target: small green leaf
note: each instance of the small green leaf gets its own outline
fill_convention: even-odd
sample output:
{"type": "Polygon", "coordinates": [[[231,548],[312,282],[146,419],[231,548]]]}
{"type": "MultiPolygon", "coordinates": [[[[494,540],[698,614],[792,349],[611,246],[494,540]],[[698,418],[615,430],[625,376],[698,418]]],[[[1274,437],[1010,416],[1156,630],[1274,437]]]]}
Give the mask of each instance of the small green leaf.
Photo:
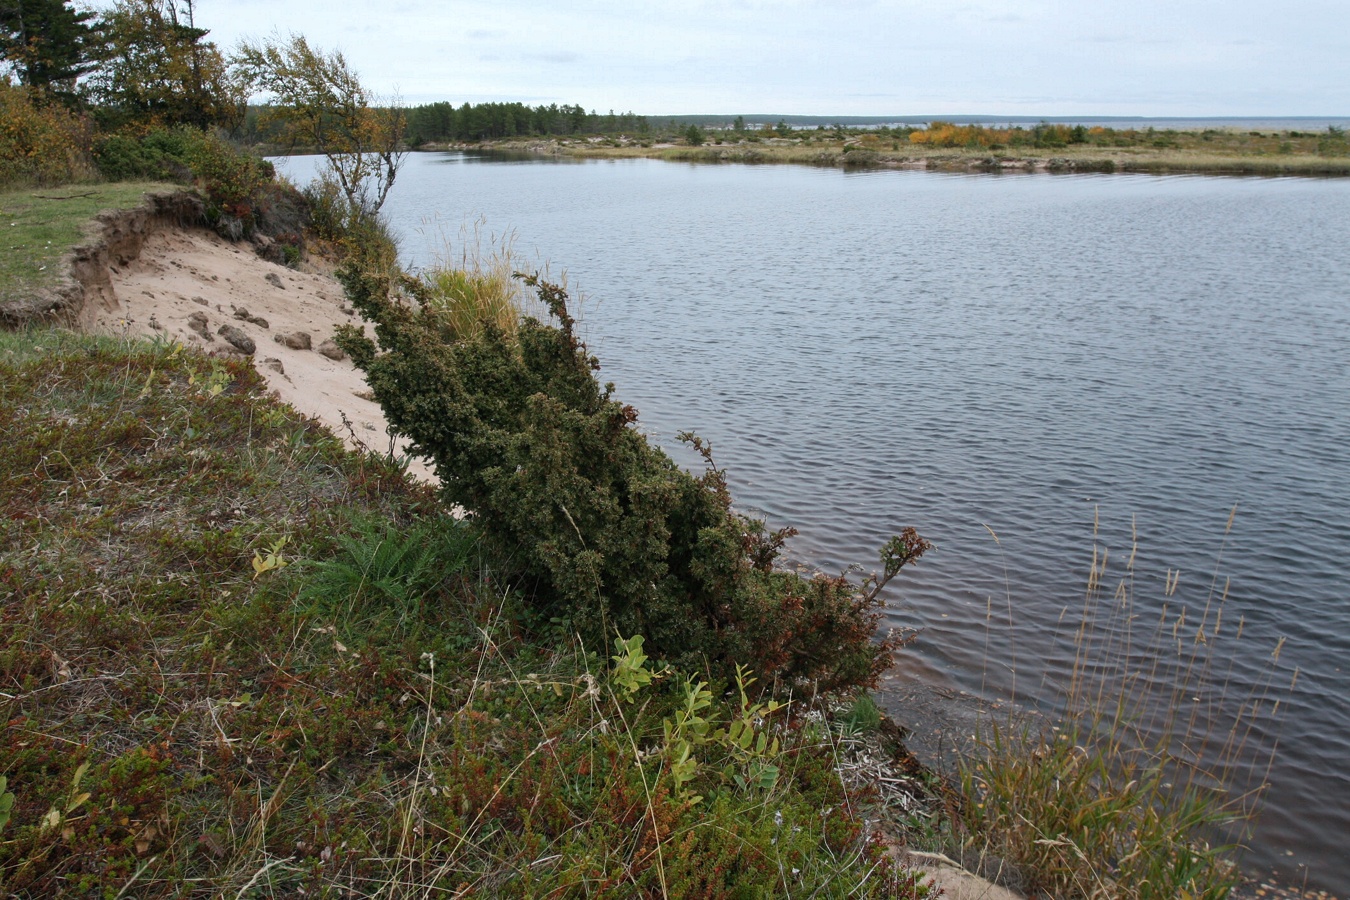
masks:
{"type": "Polygon", "coordinates": [[[6,791],[7,785],[7,780],[5,776],[0,776],[0,829],[3,829],[10,819],[12,809],[15,803],[15,794],[6,791]]]}

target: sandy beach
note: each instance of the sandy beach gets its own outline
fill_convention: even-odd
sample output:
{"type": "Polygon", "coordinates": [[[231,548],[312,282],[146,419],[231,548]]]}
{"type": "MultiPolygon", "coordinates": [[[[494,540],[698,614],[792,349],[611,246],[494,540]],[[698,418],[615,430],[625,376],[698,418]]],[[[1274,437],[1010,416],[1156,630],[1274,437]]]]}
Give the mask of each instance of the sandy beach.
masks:
{"type": "MultiPolygon", "coordinates": [[[[110,270],[114,298],[102,302],[92,316],[91,329],[110,334],[168,338],[211,354],[249,354],[275,394],[299,411],[322,421],[351,445],[385,453],[391,448],[386,421],[378,404],[370,398],[363,374],[330,343],[338,324],[361,322],[346,304],[341,286],[321,264],[302,263],[299,271],[259,259],[249,244],[233,244],[204,229],[167,229],[149,235],[138,258],[110,270]],[[255,349],[247,353],[249,340],[255,349]]],[[[420,478],[432,479],[429,467],[415,459],[409,469],[420,478]]]]}

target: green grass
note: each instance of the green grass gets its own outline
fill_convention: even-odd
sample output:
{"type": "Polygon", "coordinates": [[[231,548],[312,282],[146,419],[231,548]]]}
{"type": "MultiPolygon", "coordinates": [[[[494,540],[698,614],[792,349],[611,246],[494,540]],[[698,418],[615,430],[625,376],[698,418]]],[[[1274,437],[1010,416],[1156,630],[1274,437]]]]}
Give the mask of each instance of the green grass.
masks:
{"type": "Polygon", "coordinates": [[[173,185],[154,183],[114,183],[110,184],[79,184],[45,188],[34,188],[0,193],[0,298],[12,296],[18,291],[44,287],[55,283],[60,276],[58,264],[63,254],[81,242],[94,216],[105,209],[137,207],[146,191],[176,189],[173,185]]]}
{"type": "Polygon", "coordinates": [[[842,786],[832,732],[820,718],[755,706],[733,691],[702,687],[625,651],[619,671],[600,648],[584,648],[527,612],[507,566],[484,557],[471,526],[446,517],[431,488],[412,484],[388,458],[350,453],[324,428],[272,400],[249,362],[212,360],[173,346],[34,329],[0,335],[0,429],[21,437],[0,458],[0,774],[13,804],[0,836],[0,892],[22,896],[441,896],[924,896],[913,875],[884,861],[861,817],[867,788],[842,786]]]}

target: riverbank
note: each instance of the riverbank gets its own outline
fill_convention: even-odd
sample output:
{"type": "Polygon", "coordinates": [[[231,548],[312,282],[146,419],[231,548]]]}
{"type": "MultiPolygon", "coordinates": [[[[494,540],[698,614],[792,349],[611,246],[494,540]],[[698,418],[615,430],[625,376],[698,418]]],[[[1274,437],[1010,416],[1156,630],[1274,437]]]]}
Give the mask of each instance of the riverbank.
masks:
{"type": "Polygon", "coordinates": [[[898,140],[862,137],[839,138],[810,136],[789,138],[715,139],[694,147],[686,142],[646,142],[625,137],[607,138],[508,139],[468,143],[425,144],[420,151],[450,150],[578,159],[615,159],[650,158],[676,162],[804,165],[864,170],[918,170],[965,173],[1053,173],[1190,174],[1221,175],[1331,177],[1350,177],[1350,156],[1319,154],[1316,140],[1278,140],[1278,135],[1259,143],[1225,145],[1186,140],[1162,140],[1163,146],[1106,147],[1094,145],[1068,145],[1047,150],[921,146],[898,140]]]}
{"type": "MultiPolygon", "coordinates": [[[[221,331],[232,322],[262,349],[270,332],[306,329],[314,336],[322,335],[325,315],[335,324],[348,319],[332,283],[322,283],[322,272],[302,273],[320,278],[316,283],[292,277],[294,271],[263,262],[246,248],[225,244],[207,233],[166,231],[146,241],[141,257],[118,267],[113,275],[119,297],[127,298],[125,315],[112,317],[105,325],[111,324],[114,333],[129,334],[133,328],[152,338],[174,337],[213,352],[225,363],[239,363],[241,356],[221,331]],[[190,326],[191,313],[205,310],[209,316],[203,330],[216,336],[210,341],[190,326]],[[282,318],[296,312],[291,305],[303,305],[311,296],[318,302],[313,310],[286,320],[282,318]],[[273,316],[266,327],[251,320],[273,316]]],[[[267,350],[258,349],[253,356],[263,371],[267,350]]],[[[321,372],[316,384],[323,385],[332,373],[321,372]]],[[[299,363],[288,359],[283,368],[288,372],[299,363]]],[[[306,351],[297,351],[302,360],[306,351]]]]}
{"type": "MultiPolygon", "coordinates": [[[[0,582],[13,589],[3,606],[9,629],[0,663],[0,707],[8,724],[0,795],[14,807],[0,824],[0,885],[20,892],[59,893],[73,879],[89,889],[162,891],[187,879],[240,895],[260,881],[281,892],[399,881],[476,885],[490,893],[594,880],[666,894],[666,878],[704,883],[698,834],[742,833],[749,851],[790,821],[792,838],[768,843],[806,879],[921,897],[907,867],[879,871],[866,827],[845,809],[873,793],[866,774],[904,750],[834,732],[817,711],[810,745],[783,733],[793,753],[771,804],[721,801],[710,811],[665,794],[636,803],[629,765],[608,774],[589,771],[594,760],[647,744],[654,721],[637,709],[617,731],[592,719],[625,715],[580,648],[534,645],[512,630],[516,602],[468,565],[467,527],[445,519],[428,489],[411,482],[389,455],[344,452],[334,431],[362,450],[376,424],[353,413],[353,367],[338,354],[318,352],[337,325],[352,321],[336,281],[319,265],[298,271],[262,260],[253,247],[133,211],[99,217],[99,229],[67,259],[105,258],[103,274],[72,266],[61,307],[39,304],[22,330],[0,335],[0,422],[22,438],[1,472],[0,582]],[[406,531],[438,562],[417,582],[431,608],[413,614],[400,604],[398,565],[380,576],[382,602],[331,579],[406,531]],[[627,844],[647,829],[657,851],[677,827],[691,871],[627,844]],[[480,784],[465,774],[466,760],[490,757],[515,767],[480,784]],[[545,804],[554,819],[500,830],[545,804]],[[89,591],[100,599],[73,620],[62,613],[89,591]],[[130,232],[136,248],[109,254],[108,236],[130,232]],[[819,777],[862,757],[847,783],[819,777]],[[796,812],[797,779],[810,779],[812,800],[796,812]],[[515,858],[499,851],[518,835],[523,842],[515,858]],[[474,849],[490,839],[497,851],[484,861],[474,849]],[[568,752],[539,753],[564,737],[568,752]],[[316,825],[313,808],[339,811],[316,825]],[[308,591],[306,581],[326,577],[323,591],[308,591]],[[813,843],[828,826],[830,849],[813,843]],[[522,701],[532,715],[512,723],[522,701]],[[322,427],[335,412],[342,429],[322,427]]],[[[932,869],[953,896],[1007,896],[959,871],[932,869]]],[[[160,196],[148,206],[160,210],[178,201],[160,196]]]]}

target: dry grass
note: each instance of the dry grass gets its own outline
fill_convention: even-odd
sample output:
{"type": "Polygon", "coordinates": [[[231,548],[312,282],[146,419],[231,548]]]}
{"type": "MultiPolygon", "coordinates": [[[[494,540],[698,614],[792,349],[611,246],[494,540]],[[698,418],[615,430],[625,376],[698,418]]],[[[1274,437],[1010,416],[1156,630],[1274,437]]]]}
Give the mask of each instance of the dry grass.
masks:
{"type": "Polygon", "coordinates": [[[443,240],[443,251],[436,263],[418,274],[425,292],[422,300],[444,311],[452,332],[448,339],[459,339],[476,335],[489,323],[508,338],[513,338],[522,315],[528,314],[543,319],[547,314],[515,275],[521,268],[514,249],[514,233],[499,235],[488,232],[482,219],[461,229],[457,248],[449,239],[443,240]]]}
{"type": "Polygon", "coordinates": [[[1061,898],[1224,898],[1241,877],[1232,858],[1263,796],[1280,716],[1279,696],[1298,680],[1279,667],[1280,646],[1270,649],[1263,676],[1250,688],[1239,689],[1233,681],[1233,660],[1249,651],[1242,642],[1243,620],[1224,619],[1228,585],[1214,582],[1204,597],[1184,603],[1178,596],[1179,573],[1169,573],[1163,596],[1150,613],[1135,597],[1135,546],[1120,569],[1112,569],[1108,550],[1095,546],[1089,583],[1072,638],[1073,662],[1053,716],[1015,714],[978,734],[975,750],[960,763],[959,850],[969,857],[988,856],[1008,863],[1025,886],[1061,898]]]}

